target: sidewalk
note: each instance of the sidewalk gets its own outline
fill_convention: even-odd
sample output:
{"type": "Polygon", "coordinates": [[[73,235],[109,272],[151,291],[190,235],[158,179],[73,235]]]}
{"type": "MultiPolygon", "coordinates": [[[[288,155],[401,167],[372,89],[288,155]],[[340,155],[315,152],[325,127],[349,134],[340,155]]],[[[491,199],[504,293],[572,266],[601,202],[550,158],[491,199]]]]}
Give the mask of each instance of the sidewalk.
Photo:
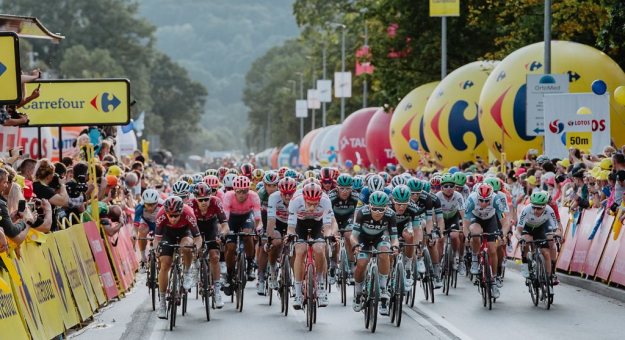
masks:
{"type": "MultiPolygon", "coordinates": [[[[625,302],[625,289],[621,288],[612,287],[600,281],[594,281],[591,279],[586,279],[577,274],[570,275],[564,272],[558,271],[557,276],[561,283],[584,289],[603,296],[623,302],[625,302]]],[[[521,265],[516,263],[514,260],[508,260],[507,265],[507,269],[511,269],[520,272],[521,270],[521,265]]]]}

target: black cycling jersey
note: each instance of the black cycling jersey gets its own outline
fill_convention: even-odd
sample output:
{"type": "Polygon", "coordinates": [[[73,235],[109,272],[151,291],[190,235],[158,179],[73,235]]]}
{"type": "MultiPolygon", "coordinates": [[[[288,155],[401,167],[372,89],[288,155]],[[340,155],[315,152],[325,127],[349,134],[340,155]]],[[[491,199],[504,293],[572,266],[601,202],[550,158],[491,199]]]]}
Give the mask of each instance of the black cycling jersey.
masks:
{"type": "Polygon", "coordinates": [[[432,220],[432,213],[434,209],[433,196],[428,193],[422,191],[419,195],[418,199],[413,202],[417,208],[417,214],[420,216],[425,215],[426,220],[432,220]]]}
{"type": "MultiPolygon", "coordinates": [[[[404,213],[400,215],[396,212],[396,221],[397,231],[400,236],[405,228],[412,228],[417,223],[419,223],[420,217],[419,213],[418,208],[414,202],[409,202],[408,206],[404,212],[404,213]]],[[[389,208],[395,211],[395,208],[393,202],[389,203],[389,208]]]]}
{"type": "Polygon", "coordinates": [[[355,224],[353,234],[357,236],[361,233],[371,235],[380,235],[385,233],[389,235],[391,239],[397,238],[396,214],[392,209],[386,209],[383,217],[379,221],[375,221],[372,216],[370,207],[367,205],[362,207],[362,209],[357,212],[354,224],[355,224]]]}
{"type": "Polygon", "coordinates": [[[334,189],[328,193],[333,209],[334,213],[339,229],[344,229],[352,222],[355,210],[358,203],[359,197],[357,193],[352,192],[350,196],[345,200],[340,199],[338,189],[334,189]]]}

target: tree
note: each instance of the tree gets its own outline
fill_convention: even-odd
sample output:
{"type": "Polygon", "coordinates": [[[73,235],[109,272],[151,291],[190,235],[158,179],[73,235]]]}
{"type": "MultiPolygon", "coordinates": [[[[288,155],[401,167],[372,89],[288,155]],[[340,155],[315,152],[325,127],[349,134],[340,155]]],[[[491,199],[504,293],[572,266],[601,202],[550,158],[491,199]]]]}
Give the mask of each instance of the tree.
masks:
{"type": "Polygon", "coordinates": [[[111,56],[110,51],[106,49],[96,48],[90,52],[82,45],[75,45],[65,51],[62,61],[59,66],[59,70],[62,75],[69,78],[112,78],[124,76],[124,70],[111,56]]]}

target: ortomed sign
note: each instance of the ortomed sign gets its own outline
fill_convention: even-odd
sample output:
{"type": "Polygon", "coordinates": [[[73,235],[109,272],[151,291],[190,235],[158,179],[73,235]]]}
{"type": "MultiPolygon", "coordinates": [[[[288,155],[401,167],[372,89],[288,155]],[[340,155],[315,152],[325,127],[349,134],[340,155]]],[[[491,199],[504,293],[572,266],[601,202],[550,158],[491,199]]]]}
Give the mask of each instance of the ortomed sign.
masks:
{"type": "Polygon", "coordinates": [[[130,120],[130,82],[126,79],[89,79],[85,80],[49,80],[27,84],[27,93],[31,93],[41,84],[39,98],[22,107],[21,111],[28,114],[30,121],[29,126],[73,126],[96,125],[127,125],[130,120]]]}

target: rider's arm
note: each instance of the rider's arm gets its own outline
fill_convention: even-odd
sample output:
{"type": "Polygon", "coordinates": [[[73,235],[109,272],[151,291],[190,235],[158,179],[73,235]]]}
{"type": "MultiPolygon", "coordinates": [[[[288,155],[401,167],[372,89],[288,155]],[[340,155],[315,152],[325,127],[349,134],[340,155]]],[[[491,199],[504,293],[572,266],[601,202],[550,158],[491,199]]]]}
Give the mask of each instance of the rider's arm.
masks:
{"type": "Polygon", "coordinates": [[[272,195],[269,196],[267,210],[267,222],[266,231],[268,236],[270,237],[273,235],[276,223],[277,213],[277,205],[278,197],[277,197],[272,194],[272,195]]]}
{"type": "Polygon", "coordinates": [[[142,204],[138,204],[135,209],[135,213],[133,223],[134,226],[136,227],[140,226],[141,220],[143,215],[144,205],[142,204]]]}
{"type": "Polygon", "coordinates": [[[250,192],[247,199],[251,199],[252,203],[253,213],[255,225],[254,226],[254,231],[258,228],[261,223],[261,212],[260,199],[258,195],[254,192],[250,192]]]}
{"type": "Polygon", "coordinates": [[[351,244],[354,245],[358,244],[358,236],[360,235],[361,229],[362,219],[363,219],[361,211],[357,211],[353,226],[353,229],[350,238],[351,244]]]}
{"type": "Polygon", "coordinates": [[[391,246],[398,247],[399,245],[398,237],[397,233],[396,218],[395,214],[393,214],[389,221],[388,229],[391,240],[391,246]]]}
{"type": "Polygon", "coordinates": [[[185,215],[186,222],[188,225],[194,240],[198,253],[201,252],[202,246],[202,241],[201,234],[198,227],[197,220],[191,208],[187,206],[183,207],[183,212],[185,215]]]}
{"type": "Polygon", "coordinates": [[[166,216],[164,212],[161,207],[161,210],[157,215],[156,221],[155,222],[156,226],[154,234],[153,247],[154,249],[158,249],[158,246],[162,238],[166,222],[166,216]]]}
{"type": "Polygon", "coordinates": [[[324,231],[324,236],[331,236],[333,232],[333,225],[337,225],[336,221],[334,217],[332,206],[330,200],[327,198],[322,198],[320,202],[323,214],[322,218],[324,231]]]}
{"type": "Polygon", "coordinates": [[[297,212],[296,203],[293,202],[297,198],[293,198],[289,204],[288,211],[289,211],[289,215],[287,225],[288,225],[287,232],[288,235],[291,235],[295,233],[295,228],[297,224],[297,212]]]}
{"type": "Polygon", "coordinates": [[[470,221],[472,218],[472,212],[475,207],[474,200],[470,197],[468,198],[467,198],[464,215],[463,227],[463,231],[467,237],[469,233],[470,221]]]}

